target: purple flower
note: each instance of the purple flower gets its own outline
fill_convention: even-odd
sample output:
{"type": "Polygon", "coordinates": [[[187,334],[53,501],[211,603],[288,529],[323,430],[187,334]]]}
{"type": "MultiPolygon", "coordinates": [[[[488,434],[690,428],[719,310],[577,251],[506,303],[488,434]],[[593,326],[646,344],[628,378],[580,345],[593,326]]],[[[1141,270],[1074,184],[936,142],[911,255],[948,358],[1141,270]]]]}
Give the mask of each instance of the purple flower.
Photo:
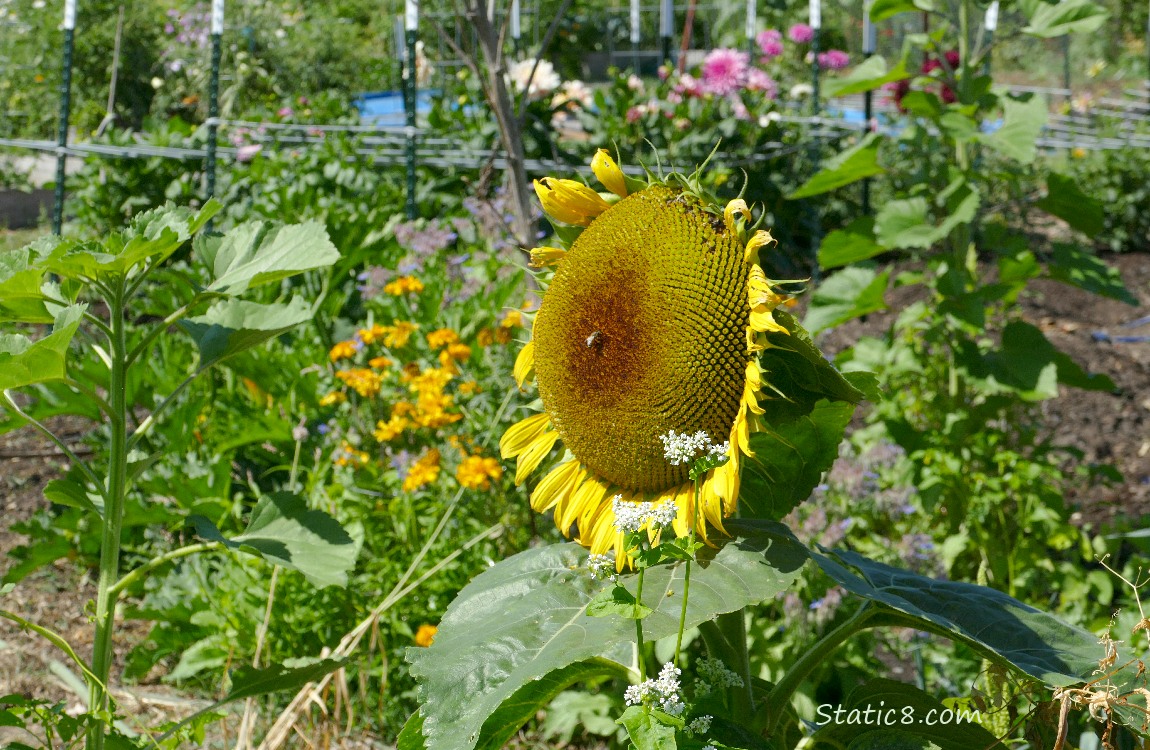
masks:
{"type": "Polygon", "coordinates": [[[832,49],[818,55],[818,62],[820,69],[835,70],[839,70],[847,67],[850,63],[850,59],[849,54],[843,51],[832,49]]]}
{"type": "Polygon", "coordinates": [[[703,63],[703,88],[708,93],[725,96],[734,93],[741,88],[747,75],[749,64],[749,54],[730,48],[715,49],[707,55],[703,63]]]}
{"type": "Polygon", "coordinates": [[[790,27],[787,33],[788,38],[793,42],[797,44],[806,44],[812,41],[814,34],[812,27],[806,24],[798,23],[790,27]]]}
{"type": "Polygon", "coordinates": [[[290,117],[294,114],[294,110],[290,107],[284,107],[280,108],[277,112],[278,117],[290,117]]]}

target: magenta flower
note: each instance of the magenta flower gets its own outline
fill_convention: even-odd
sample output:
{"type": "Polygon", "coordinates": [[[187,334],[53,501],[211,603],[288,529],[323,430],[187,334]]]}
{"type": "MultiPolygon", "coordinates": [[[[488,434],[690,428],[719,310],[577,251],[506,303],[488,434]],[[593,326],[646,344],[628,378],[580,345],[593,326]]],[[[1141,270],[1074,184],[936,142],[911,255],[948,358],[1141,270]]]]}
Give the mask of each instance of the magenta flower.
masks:
{"type": "Polygon", "coordinates": [[[277,112],[277,116],[282,117],[290,117],[294,114],[294,110],[290,107],[284,107],[280,108],[277,112]]]}
{"type": "Polygon", "coordinates": [[[749,54],[730,48],[724,48],[711,51],[704,60],[702,69],[703,75],[703,87],[705,92],[725,96],[733,93],[742,87],[749,67],[749,54]]]}
{"type": "Polygon", "coordinates": [[[781,33],[774,29],[769,29],[761,32],[756,36],[756,41],[765,59],[767,60],[781,56],[784,51],[781,33]]]}
{"type": "Polygon", "coordinates": [[[849,54],[843,51],[832,49],[818,55],[818,64],[820,69],[833,70],[839,70],[847,67],[850,63],[849,54]]]}
{"type": "Polygon", "coordinates": [[[812,27],[806,24],[798,23],[790,27],[787,33],[788,38],[793,42],[797,44],[806,44],[812,41],[814,34],[812,27]]]}

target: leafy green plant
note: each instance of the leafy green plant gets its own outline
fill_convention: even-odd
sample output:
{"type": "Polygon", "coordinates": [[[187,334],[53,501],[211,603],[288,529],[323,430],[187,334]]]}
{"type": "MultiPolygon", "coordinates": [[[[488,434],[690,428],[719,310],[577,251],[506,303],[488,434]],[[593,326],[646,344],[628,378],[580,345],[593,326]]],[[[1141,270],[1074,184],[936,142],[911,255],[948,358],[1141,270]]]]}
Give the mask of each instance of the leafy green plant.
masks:
{"type": "MultiPolygon", "coordinates": [[[[63,638],[11,612],[2,615],[39,632],[68,654],[82,672],[89,689],[88,747],[102,748],[116,714],[109,690],[116,604],[121,594],[153,571],[192,554],[229,549],[300,571],[318,585],[344,584],[355,559],[355,543],[333,518],[293,493],[272,493],[260,497],[242,534],[226,538],[206,516],[192,519],[203,541],[171,549],[125,572],[121,556],[128,500],[143,471],[163,456],[149,451],[149,433],[190,384],[220,362],[265,343],[312,317],[312,306],[297,296],[287,301],[257,302],[242,297],[251,290],[276,284],[305,271],[330,265],[339,254],[315,224],[283,227],[258,222],[239,226],[225,236],[201,234],[201,229],[221,207],[211,201],[199,213],[170,207],[141,214],[124,230],[99,242],[50,237],[6,256],[0,282],[4,297],[3,316],[6,321],[51,326],[51,330],[37,339],[14,333],[0,337],[0,361],[4,366],[0,383],[9,419],[35,427],[59,447],[73,465],[73,478],[55,479],[45,492],[56,502],[85,511],[100,527],[98,590],[93,608],[94,644],[91,663],[81,660],[63,638]],[[133,375],[175,324],[188,336],[197,354],[181,382],[153,403],[142,420],[136,415],[137,389],[147,387],[133,375]],[[82,459],[35,415],[61,391],[88,402],[82,412],[107,431],[109,443],[103,466],[82,459]],[[203,285],[190,278],[188,298],[177,306],[174,299],[151,323],[135,324],[140,289],[194,236],[193,258],[203,266],[203,285]],[[76,371],[68,367],[69,349],[86,348],[100,364],[76,371]],[[21,405],[17,390],[33,389],[37,403],[21,405]],[[86,343],[72,340],[83,330],[86,343]]],[[[225,702],[300,684],[339,666],[339,661],[325,660],[289,668],[279,664],[234,673],[225,702]]],[[[173,735],[179,727],[171,727],[161,738],[173,735]]]]}

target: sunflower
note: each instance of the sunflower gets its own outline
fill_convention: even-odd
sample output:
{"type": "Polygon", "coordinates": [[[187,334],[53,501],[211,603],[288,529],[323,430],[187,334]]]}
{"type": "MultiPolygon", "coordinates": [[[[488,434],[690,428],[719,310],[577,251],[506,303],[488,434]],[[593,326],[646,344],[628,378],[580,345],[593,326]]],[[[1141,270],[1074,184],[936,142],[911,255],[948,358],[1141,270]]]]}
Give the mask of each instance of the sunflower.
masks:
{"type": "Polygon", "coordinates": [[[629,502],[676,503],[675,533],[686,535],[692,523],[705,540],[710,527],[724,534],[723,518],[736,510],[742,458],[751,455],[749,435],[762,429],[764,377],[756,355],[767,347],[767,332],[788,333],[771,315],[781,300],[757,262],[759,249],[773,242],[770,233],[747,226],[752,213],[741,198],[720,207],[699,186],[699,173],[641,180],[627,177],[602,148],[592,161],[592,171],[608,192],[601,193],[578,181],[550,178],[535,181],[536,191],[564,246],[533,249],[532,266],[554,268],[532,326],[532,338],[519,353],[514,370],[518,384],[535,381],[543,410],[510,427],[499,442],[504,459],[517,458],[515,482],[522,485],[562,441],[565,451],[531,493],[531,506],[541,513],[552,509],[559,529],[600,555],[614,548],[617,560],[624,560],[623,535],[614,528],[613,498],[629,502]],[[728,442],[726,463],[710,471],[702,480],[697,514],[688,463],[674,465],[665,458],[662,437],[670,432],[705,433],[716,443],[728,442]]]}

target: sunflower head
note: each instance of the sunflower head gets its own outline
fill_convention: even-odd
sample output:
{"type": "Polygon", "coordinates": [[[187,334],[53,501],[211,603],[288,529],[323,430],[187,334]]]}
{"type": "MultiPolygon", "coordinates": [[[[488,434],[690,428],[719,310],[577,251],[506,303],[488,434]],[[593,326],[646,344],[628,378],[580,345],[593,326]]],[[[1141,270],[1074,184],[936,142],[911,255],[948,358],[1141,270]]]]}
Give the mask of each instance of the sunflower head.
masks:
{"type": "Polygon", "coordinates": [[[621,561],[623,537],[615,523],[621,503],[650,503],[650,509],[674,502],[676,534],[684,535],[693,524],[704,538],[736,509],[742,458],[751,455],[750,436],[763,428],[764,375],[757,355],[768,348],[767,333],[789,333],[774,317],[774,308],[785,299],[758,264],[758,252],[774,242],[769,233],[751,226],[751,210],[741,198],[721,205],[701,188],[700,172],[639,180],[626,175],[606,151],[600,150],[592,160],[592,170],[605,192],[574,180],[545,178],[536,182],[537,194],[563,241],[531,251],[532,265],[546,269],[541,278],[547,289],[533,322],[532,337],[518,356],[514,373],[522,389],[533,380],[543,409],[511,427],[500,442],[503,457],[517,459],[516,483],[521,483],[556,452],[557,458],[531,494],[533,508],[553,511],[559,528],[600,555],[613,548],[621,561]],[[696,509],[690,462],[672,460],[666,435],[695,436],[719,448],[724,458],[704,473],[696,509]]]}

